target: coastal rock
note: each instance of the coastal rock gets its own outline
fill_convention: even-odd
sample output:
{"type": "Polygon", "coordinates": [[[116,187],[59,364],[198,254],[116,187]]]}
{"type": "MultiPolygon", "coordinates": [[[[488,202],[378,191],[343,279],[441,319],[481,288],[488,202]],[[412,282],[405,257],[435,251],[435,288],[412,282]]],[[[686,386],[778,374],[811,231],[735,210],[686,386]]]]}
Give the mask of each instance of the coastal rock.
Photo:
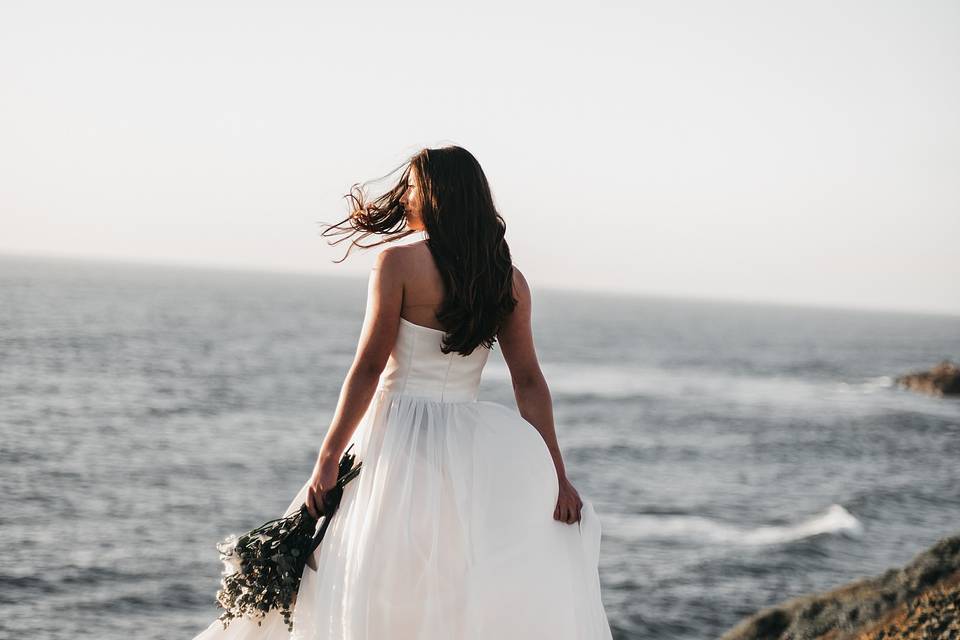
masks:
{"type": "Polygon", "coordinates": [[[912,390],[936,396],[955,395],[960,395],[960,368],[948,360],[944,360],[929,371],[909,373],[896,378],[897,384],[912,390]]]}
{"type": "Polygon", "coordinates": [[[898,607],[876,624],[856,636],[856,640],[957,640],[960,635],[960,571],[951,577],[929,589],[913,600],[898,607]]]}
{"type": "Polygon", "coordinates": [[[909,564],[900,569],[890,569],[878,577],[865,578],[826,592],[798,597],[762,610],[746,619],[722,636],[720,640],[876,640],[892,638],[911,640],[923,638],[957,639],[960,624],[960,534],[942,539],[930,548],[914,557],[909,564]]]}

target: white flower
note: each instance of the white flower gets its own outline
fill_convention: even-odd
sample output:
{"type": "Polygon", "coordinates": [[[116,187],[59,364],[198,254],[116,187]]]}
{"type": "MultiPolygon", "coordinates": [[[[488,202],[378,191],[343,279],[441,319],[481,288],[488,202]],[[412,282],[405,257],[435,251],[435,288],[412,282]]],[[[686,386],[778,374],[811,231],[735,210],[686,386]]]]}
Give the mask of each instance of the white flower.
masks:
{"type": "Polygon", "coordinates": [[[237,544],[238,540],[237,536],[235,534],[231,534],[221,542],[216,545],[221,554],[229,554],[233,552],[237,544]]]}
{"type": "Polygon", "coordinates": [[[230,555],[222,558],[224,567],[222,574],[226,576],[238,572],[241,566],[241,562],[239,557],[235,555],[230,555]]]}
{"type": "Polygon", "coordinates": [[[236,551],[238,539],[236,535],[232,534],[216,545],[217,548],[220,553],[220,558],[224,565],[223,575],[229,575],[236,572],[240,569],[240,558],[236,551]]]}

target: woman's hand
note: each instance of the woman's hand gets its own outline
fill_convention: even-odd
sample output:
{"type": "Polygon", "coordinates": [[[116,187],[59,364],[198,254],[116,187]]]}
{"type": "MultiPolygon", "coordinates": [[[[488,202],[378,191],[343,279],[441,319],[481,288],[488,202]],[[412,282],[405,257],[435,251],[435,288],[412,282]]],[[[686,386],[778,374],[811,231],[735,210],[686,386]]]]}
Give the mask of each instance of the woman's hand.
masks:
{"type": "Polygon", "coordinates": [[[339,474],[339,460],[335,458],[321,455],[318,459],[311,476],[305,503],[308,511],[315,519],[319,519],[324,513],[323,500],[325,496],[335,485],[339,474]]]}
{"type": "Polygon", "coordinates": [[[554,519],[571,524],[580,520],[581,508],[583,504],[578,493],[574,487],[564,475],[559,480],[559,492],[557,505],[554,512],[554,519]]]}

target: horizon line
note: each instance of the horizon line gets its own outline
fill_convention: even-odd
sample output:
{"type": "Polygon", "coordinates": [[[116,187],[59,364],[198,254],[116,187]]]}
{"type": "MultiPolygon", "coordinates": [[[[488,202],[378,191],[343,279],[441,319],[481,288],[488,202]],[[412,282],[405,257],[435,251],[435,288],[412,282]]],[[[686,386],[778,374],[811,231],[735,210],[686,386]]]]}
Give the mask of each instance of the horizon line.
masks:
{"type": "MultiPolygon", "coordinates": [[[[910,309],[870,306],[847,306],[830,303],[783,301],[756,298],[711,296],[703,294],[675,294],[604,288],[563,287],[550,284],[542,284],[535,287],[542,290],[590,295],[617,296],[630,298],[653,299],[700,303],[717,303],[747,306],[765,306],[801,309],[843,311],[921,316],[931,316],[960,319],[960,310],[932,309],[910,309]]],[[[90,262],[105,265],[116,264],[132,266],[162,268],[179,268],[212,271],[269,275],[308,276],[347,279],[361,279],[366,277],[360,274],[332,273],[309,269],[243,265],[235,263],[209,263],[157,258],[141,258],[76,254],[29,252],[16,252],[0,248],[0,259],[29,259],[58,261],[90,262]]]]}

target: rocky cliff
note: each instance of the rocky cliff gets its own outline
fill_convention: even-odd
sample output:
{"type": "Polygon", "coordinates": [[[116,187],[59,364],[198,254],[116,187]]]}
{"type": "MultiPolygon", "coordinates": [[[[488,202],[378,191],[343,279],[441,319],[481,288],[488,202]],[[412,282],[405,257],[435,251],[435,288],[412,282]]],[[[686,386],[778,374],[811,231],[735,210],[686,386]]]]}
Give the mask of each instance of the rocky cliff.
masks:
{"type": "Polygon", "coordinates": [[[859,580],[826,592],[802,596],[763,610],[746,619],[722,636],[721,640],[876,640],[884,639],[925,640],[960,640],[960,535],[942,539],[929,549],[919,554],[907,565],[898,569],[891,569],[879,576],[859,580]]]}

